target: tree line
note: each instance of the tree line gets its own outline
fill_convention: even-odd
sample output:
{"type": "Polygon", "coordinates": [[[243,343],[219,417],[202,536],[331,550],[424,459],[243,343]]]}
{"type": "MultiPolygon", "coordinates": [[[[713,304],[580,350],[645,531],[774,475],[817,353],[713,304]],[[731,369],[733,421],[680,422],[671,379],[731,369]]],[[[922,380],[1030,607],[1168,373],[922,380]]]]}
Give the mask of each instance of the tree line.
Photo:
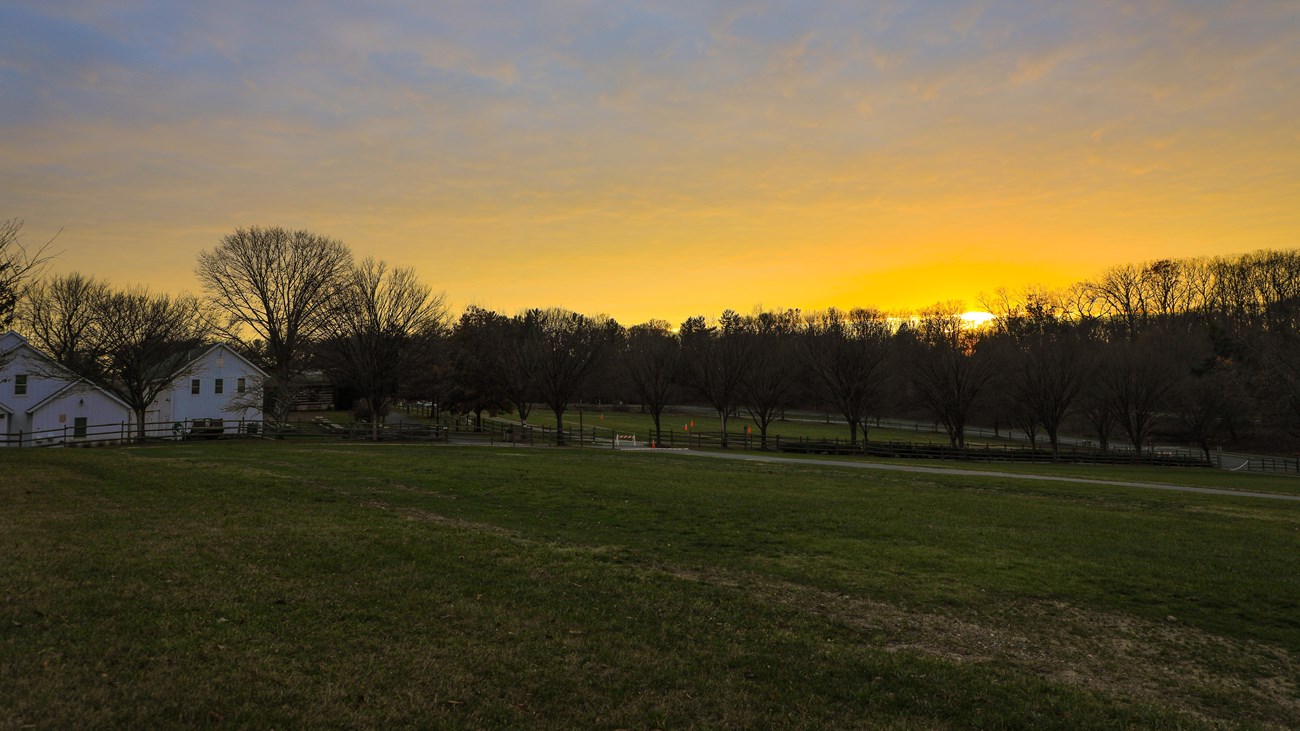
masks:
{"type": "Polygon", "coordinates": [[[742,413],[754,421],[764,447],[772,424],[792,408],[824,411],[842,418],[851,443],[864,443],[874,422],[887,415],[927,420],[943,427],[952,446],[964,446],[970,423],[1023,432],[1033,442],[1059,451],[1065,433],[1085,435],[1103,449],[1121,439],[1143,452],[1158,434],[1195,443],[1208,454],[1215,445],[1247,439],[1270,449],[1295,450],[1300,420],[1300,251],[1260,251],[1244,255],[1125,264],[1061,290],[999,290],[979,303],[996,317],[982,326],[963,320],[961,303],[945,302],[903,315],[871,309],[725,311],[717,317],[693,316],[675,326],[659,319],[626,327],[603,315],[587,315],[558,308],[532,308],[511,315],[473,306],[452,319],[443,298],[411,270],[368,258],[357,261],[344,243],[307,231],[254,227],[237,230],[200,255],[195,269],[202,294],[173,296],[113,285],[81,274],[36,277],[30,261],[0,247],[0,313],[63,366],[110,388],[143,417],[159,379],[197,343],[221,337],[270,374],[255,394],[272,420],[283,423],[307,386],[307,373],[321,372],[354,394],[376,427],[397,399],[435,401],[446,411],[474,415],[505,413],[526,423],[536,403],[548,407],[563,442],[565,413],[574,402],[633,403],[650,414],[659,439],[669,405],[707,405],[721,418],[723,446],[729,421],[742,413]]]}

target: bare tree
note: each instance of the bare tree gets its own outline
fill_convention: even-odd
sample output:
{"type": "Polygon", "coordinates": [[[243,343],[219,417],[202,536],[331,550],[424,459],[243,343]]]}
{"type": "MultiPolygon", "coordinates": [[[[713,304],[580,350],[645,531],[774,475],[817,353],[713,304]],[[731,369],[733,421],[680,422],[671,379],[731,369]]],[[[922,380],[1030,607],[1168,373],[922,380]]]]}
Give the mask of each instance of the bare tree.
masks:
{"type": "Polygon", "coordinates": [[[847,313],[832,309],[809,316],[804,327],[803,346],[804,358],[812,377],[814,389],[824,401],[834,406],[849,424],[851,443],[857,444],[859,428],[866,443],[870,417],[879,414],[887,387],[886,365],[891,349],[892,328],[884,315],[876,310],[855,309],[847,313]]]}
{"type": "Polygon", "coordinates": [[[1148,444],[1153,430],[1170,405],[1170,400],[1180,375],[1174,358],[1157,343],[1145,339],[1139,342],[1125,342],[1113,343],[1101,363],[1098,374],[1101,396],[1108,402],[1109,410],[1139,456],[1143,454],[1144,445],[1148,444]]]}
{"type": "Polygon", "coordinates": [[[743,320],[743,331],[737,336],[750,340],[749,351],[751,359],[745,375],[740,384],[740,400],[760,430],[760,448],[766,451],[769,427],[786,408],[803,372],[795,339],[800,329],[800,313],[796,310],[780,311],[759,311],[743,320]]]}
{"type": "Polygon", "coordinates": [[[7,328],[13,323],[16,311],[26,291],[28,283],[51,258],[46,253],[52,240],[30,252],[21,240],[22,221],[18,219],[0,220],[0,328],[7,328]]]}
{"type": "Polygon", "coordinates": [[[716,324],[709,325],[702,316],[690,318],[681,324],[680,333],[683,350],[683,372],[685,380],[719,413],[721,428],[720,446],[725,449],[728,445],[727,427],[731,415],[739,405],[742,384],[751,366],[752,340],[743,336],[743,318],[732,310],[726,310],[716,324]]]}
{"type": "Polygon", "coordinates": [[[681,340],[671,331],[668,321],[652,320],[646,323],[629,328],[623,343],[622,359],[633,386],[642,404],[651,415],[654,425],[655,443],[662,443],[661,417],[676,392],[676,381],[681,364],[681,340]]]}
{"type": "Polygon", "coordinates": [[[1097,439],[1097,445],[1103,451],[1109,449],[1111,436],[1115,426],[1115,416],[1111,402],[1106,396],[1098,369],[1093,370],[1091,378],[1087,382],[1079,400],[1076,413],[1084,420],[1086,426],[1097,439]]]}
{"type": "MultiPolygon", "coordinates": [[[[1000,384],[998,391],[1013,422],[1024,431],[1035,447],[1039,427],[1046,433],[1053,453],[1058,454],[1060,429],[1087,383],[1093,364],[1090,349],[1085,341],[1084,328],[1076,327],[1069,321],[1064,296],[1039,288],[1029,288],[1016,297],[1000,289],[996,304],[995,335],[986,343],[996,364],[996,377],[1000,384]]],[[[987,307],[995,302],[986,300],[982,303],[987,307]]]]}
{"type": "Polygon", "coordinates": [[[965,447],[965,428],[976,400],[983,392],[993,374],[990,361],[976,351],[978,336],[963,325],[960,315],[964,308],[961,303],[949,302],[934,305],[921,311],[918,318],[904,334],[908,336],[911,355],[909,363],[911,385],[920,402],[935,419],[944,425],[952,447],[965,447]]]}
{"type": "Polygon", "coordinates": [[[617,340],[619,325],[605,316],[590,317],[559,308],[529,310],[520,316],[526,325],[523,329],[534,362],[536,394],[553,410],[557,428],[557,445],[565,444],[563,414],[587,379],[610,353],[617,340]]]}
{"type": "Polygon", "coordinates": [[[265,395],[276,421],[284,423],[300,390],[296,385],[302,373],[308,344],[324,331],[334,300],[346,286],[352,260],[351,252],[340,242],[304,230],[292,231],[280,227],[267,228],[255,227],[237,229],[210,251],[200,252],[196,273],[209,301],[228,316],[221,331],[230,339],[241,340],[247,330],[263,341],[270,376],[265,395]]]}
{"type": "Polygon", "coordinates": [[[97,330],[105,301],[112,291],[107,283],[76,273],[72,273],[36,283],[28,291],[27,296],[19,309],[19,319],[32,342],[47,353],[59,364],[75,372],[84,372],[93,365],[88,361],[94,358],[93,347],[100,338],[97,330]]]}
{"type": "Polygon", "coordinates": [[[506,407],[512,404],[507,396],[505,366],[506,337],[511,324],[509,318],[493,311],[471,306],[463,312],[451,335],[451,391],[449,396],[452,407],[466,410],[475,415],[476,430],[482,430],[482,412],[506,407]]]}
{"type": "Polygon", "coordinates": [[[141,288],[112,292],[99,300],[95,310],[95,340],[87,349],[91,357],[81,363],[81,374],[95,381],[125,402],[135,415],[137,437],[143,439],[146,435],[147,410],[160,394],[186,374],[186,368],[194,359],[196,350],[212,332],[212,324],[198,299],[188,295],[176,296],[156,295],[141,288]]]}
{"type": "Polygon", "coordinates": [[[1120,324],[1127,338],[1131,341],[1135,340],[1148,315],[1149,305],[1149,294],[1144,267],[1134,264],[1126,264],[1108,269],[1096,280],[1088,283],[1086,287],[1096,301],[1101,304],[1103,315],[1120,324]]]}
{"type": "Polygon", "coordinates": [[[1192,441],[1200,447],[1206,460],[1211,461],[1211,446],[1231,424],[1234,415],[1245,400],[1244,391],[1238,383],[1230,363],[1219,361],[1214,361],[1199,373],[1190,374],[1175,392],[1174,403],[1181,424],[1192,441]]]}
{"type": "Polygon", "coordinates": [[[503,392],[513,407],[521,426],[526,425],[537,396],[537,362],[540,357],[540,336],[537,332],[540,324],[537,318],[528,318],[521,312],[503,323],[504,327],[491,329],[489,336],[499,339],[493,349],[501,359],[500,375],[503,392]]]}
{"type": "Polygon", "coordinates": [[[443,294],[434,294],[429,286],[422,284],[412,268],[390,268],[383,262],[368,257],[352,268],[333,303],[322,327],[325,336],[320,347],[322,359],[331,373],[343,383],[352,387],[367,401],[372,417],[372,437],[377,439],[380,422],[404,387],[423,369],[428,369],[446,327],[446,311],[443,294]]]}

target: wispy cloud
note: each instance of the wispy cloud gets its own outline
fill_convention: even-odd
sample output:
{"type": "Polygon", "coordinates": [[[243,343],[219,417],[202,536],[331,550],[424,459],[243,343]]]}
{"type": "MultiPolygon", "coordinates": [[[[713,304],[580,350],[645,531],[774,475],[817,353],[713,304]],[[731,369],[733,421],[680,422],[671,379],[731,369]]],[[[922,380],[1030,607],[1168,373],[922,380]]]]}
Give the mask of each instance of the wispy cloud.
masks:
{"type": "Polygon", "coordinates": [[[514,307],[542,289],[589,309],[609,294],[586,293],[584,281],[624,281],[626,266],[639,271],[618,290],[629,318],[651,316],[666,289],[685,286],[698,305],[820,301],[832,280],[875,277],[887,269],[947,272],[913,282],[914,300],[965,297],[1001,283],[953,281],[953,257],[1040,264],[1046,275],[1130,258],[1293,244],[1300,220],[1294,206],[1300,172],[1294,120],[1300,116],[1300,7],[1292,2],[838,2],[452,2],[320,3],[20,2],[0,6],[0,199],[35,230],[66,229],[63,268],[98,268],[111,277],[184,284],[196,253],[235,226],[251,223],[303,225],[343,238],[358,250],[417,265],[455,299],[514,307]],[[717,260],[738,272],[726,287],[706,284],[717,260]],[[1242,226],[1243,206],[1261,223],[1242,226]],[[551,282],[521,288],[525,275],[551,282]]]}

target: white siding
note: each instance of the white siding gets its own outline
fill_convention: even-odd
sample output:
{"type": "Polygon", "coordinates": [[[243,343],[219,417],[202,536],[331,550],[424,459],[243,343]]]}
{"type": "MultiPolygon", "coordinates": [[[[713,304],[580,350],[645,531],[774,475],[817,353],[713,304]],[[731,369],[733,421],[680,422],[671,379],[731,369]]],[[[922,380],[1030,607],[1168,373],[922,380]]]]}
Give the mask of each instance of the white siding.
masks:
{"type": "Polygon", "coordinates": [[[88,441],[95,433],[116,434],[122,422],[129,418],[126,407],[97,387],[58,367],[52,360],[33,348],[12,331],[0,337],[0,400],[11,413],[0,421],[0,442],[8,446],[18,446],[20,433],[23,445],[63,443],[66,431],[67,441],[83,441],[73,438],[77,417],[86,419],[88,441]],[[24,376],[26,388],[21,390],[18,376],[24,376]],[[90,428],[108,424],[99,429],[90,428]]]}
{"type": "Polygon", "coordinates": [[[67,386],[71,379],[50,377],[49,372],[54,368],[49,362],[27,347],[20,347],[11,354],[0,373],[0,399],[18,416],[59,390],[67,386]],[[18,375],[26,375],[26,394],[18,394],[18,375]]]}
{"type": "Polygon", "coordinates": [[[188,422],[198,419],[221,419],[226,422],[226,431],[232,433],[238,429],[240,421],[259,421],[263,416],[249,392],[263,376],[261,371],[224,346],[214,346],[193,362],[187,373],[181,376],[161,395],[155,405],[163,419],[174,422],[188,422]],[[245,379],[245,393],[238,393],[238,380],[245,379]],[[223,390],[222,394],[216,394],[216,381],[222,380],[223,390]],[[192,383],[196,379],[199,383],[199,394],[192,393],[192,383]]]}
{"type": "Polygon", "coordinates": [[[91,441],[116,440],[129,433],[130,415],[128,410],[118,402],[97,389],[87,386],[72,388],[47,402],[31,415],[29,436],[36,445],[56,443],[75,443],[91,441]],[[75,428],[78,417],[86,419],[87,432],[84,437],[77,437],[75,428]]]}

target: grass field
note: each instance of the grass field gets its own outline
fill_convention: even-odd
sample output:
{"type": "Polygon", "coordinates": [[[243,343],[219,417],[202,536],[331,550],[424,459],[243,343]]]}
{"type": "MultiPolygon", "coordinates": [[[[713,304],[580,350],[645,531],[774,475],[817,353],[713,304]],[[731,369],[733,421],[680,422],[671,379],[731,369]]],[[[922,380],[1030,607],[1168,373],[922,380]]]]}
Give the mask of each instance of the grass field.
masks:
{"type": "Polygon", "coordinates": [[[674,455],[567,449],[225,442],[98,450],[7,450],[0,459],[0,727],[250,725],[612,728],[1295,727],[1300,723],[1300,504],[992,478],[872,473],[810,466],[726,463],[674,455]]]}

